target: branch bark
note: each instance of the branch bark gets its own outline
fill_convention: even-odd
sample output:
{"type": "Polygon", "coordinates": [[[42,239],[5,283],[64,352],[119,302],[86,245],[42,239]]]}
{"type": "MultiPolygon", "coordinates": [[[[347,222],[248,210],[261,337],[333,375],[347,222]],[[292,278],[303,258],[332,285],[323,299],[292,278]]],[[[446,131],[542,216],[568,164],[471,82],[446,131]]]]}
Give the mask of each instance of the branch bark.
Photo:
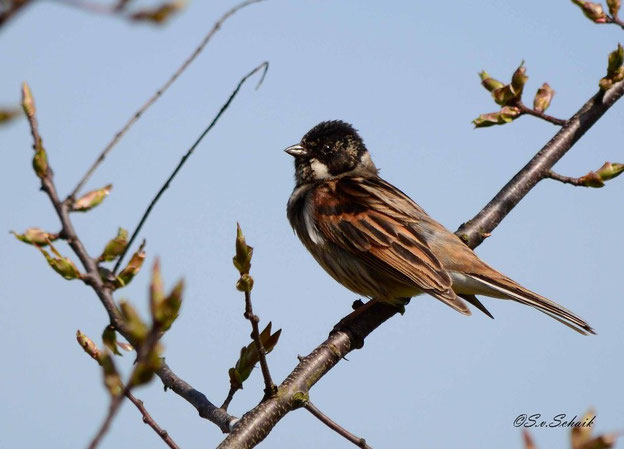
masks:
{"type": "MultiPolygon", "coordinates": [[[[350,322],[349,327],[334,332],[309,355],[301,359],[299,363],[278,388],[278,393],[275,398],[270,398],[263,401],[243,416],[235,425],[232,431],[218,447],[220,449],[232,448],[245,449],[254,447],[266,437],[281,418],[291,411],[304,406],[308,401],[310,389],[344,357],[353,350],[361,348],[366,337],[387,320],[398,312],[397,308],[381,303],[375,303],[350,322]]],[[[624,81],[620,81],[609,90],[597,92],[533,158],[506,186],[472,219],[461,226],[456,233],[469,247],[474,249],[493,231],[502,220],[539,181],[543,179],[551,168],[610,107],[624,95],[624,81]]]]}
{"type": "Polygon", "coordinates": [[[528,162],[474,218],[461,225],[456,234],[471,248],[478,246],[486,237],[537,183],[546,177],[547,173],[597,121],[612,105],[624,95],[624,81],[620,81],[606,91],[600,91],[584,104],[581,108],[541,150],[528,162]]]}
{"type": "Polygon", "coordinates": [[[154,420],[145,407],[143,401],[137,398],[129,391],[124,394],[137,408],[141,414],[143,418],[143,422],[152,428],[165,443],[172,449],[179,449],[179,446],[175,442],[169,435],[167,431],[159,426],[157,422],[154,420]]]}
{"type": "MultiPolygon", "coordinates": [[[[99,274],[96,262],[88,253],[82,242],[77,236],[70,217],[71,198],[60,201],[53,179],[53,172],[49,169],[46,175],[41,178],[41,188],[48,196],[59,218],[62,227],[60,237],[65,239],[82,264],[86,272],[81,278],[97,295],[108,314],[111,325],[134,346],[137,347],[130,334],[112,296],[112,291],[103,281],[99,274]]],[[[232,423],[236,418],[219,409],[207,399],[205,395],[196,390],[178,376],[163,362],[162,366],[156,373],[161,379],[165,387],[169,388],[185,399],[196,408],[200,416],[209,420],[214,423],[224,432],[229,432],[232,423]]],[[[32,112],[27,114],[34,142],[33,148],[37,148],[41,141],[33,103],[32,112]]]]}

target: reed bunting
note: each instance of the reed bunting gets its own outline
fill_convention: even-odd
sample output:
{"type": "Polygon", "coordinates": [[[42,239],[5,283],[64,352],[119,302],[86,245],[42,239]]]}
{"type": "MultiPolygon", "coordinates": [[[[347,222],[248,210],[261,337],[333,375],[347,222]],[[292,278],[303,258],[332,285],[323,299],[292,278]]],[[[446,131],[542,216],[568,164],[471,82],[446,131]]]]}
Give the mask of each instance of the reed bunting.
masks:
{"type": "Polygon", "coordinates": [[[475,295],[512,300],[535,308],[582,334],[595,333],[585,321],[556,303],[525,288],[485,263],[453,233],[427,215],[425,211],[400,190],[381,178],[362,139],[351,125],[341,121],[326,121],[315,126],[295,145],[284,150],[294,158],[296,185],[287,205],[287,216],[296,234],[318,263],[338,282],[359,295],[400,306],[409,298],[425,292],[466,316],[471,314],[464,300],[493,318],[475,295]]]}

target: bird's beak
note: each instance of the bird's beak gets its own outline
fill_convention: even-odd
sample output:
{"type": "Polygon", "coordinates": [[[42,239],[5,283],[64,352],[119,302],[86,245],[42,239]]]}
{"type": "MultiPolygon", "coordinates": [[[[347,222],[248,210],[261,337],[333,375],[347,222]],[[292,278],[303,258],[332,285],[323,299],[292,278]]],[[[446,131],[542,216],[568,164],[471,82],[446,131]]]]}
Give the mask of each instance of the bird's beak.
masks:
{"type": "Polygon", "coordinates": [[[307,154],[307,150],[300,144],[297,144],[290,146],[284,150],[286,153],[294,157],[299,157],[304,156],[307,154]]]}

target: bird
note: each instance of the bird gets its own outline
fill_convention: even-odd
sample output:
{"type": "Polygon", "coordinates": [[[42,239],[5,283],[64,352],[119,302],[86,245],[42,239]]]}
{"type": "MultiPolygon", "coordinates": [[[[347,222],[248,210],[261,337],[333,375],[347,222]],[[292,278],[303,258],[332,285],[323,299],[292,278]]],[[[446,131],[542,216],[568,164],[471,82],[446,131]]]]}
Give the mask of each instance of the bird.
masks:
{"type": "Polygon", "coordinates": [[[432,218],[406,194],[381,177],[363,140],[352,125],[340,120],[322,122],[310,129],[297,144],[288,147],[283,151],[294,157],[295,186],[287,204],[287,217],[295,233],[314,258],[329,275],[349,290],[370,299],[368,303],[383,302],[400,308],[415,295],[428,294],[464,315],[471,315],[467,302],[491,318],[491,314],[479,300],[476,295],[508,300],[531,306],[584,335],[596,333],[586,321],[558,304],[528,289],[486,264],[457,236],[432,218]]]}

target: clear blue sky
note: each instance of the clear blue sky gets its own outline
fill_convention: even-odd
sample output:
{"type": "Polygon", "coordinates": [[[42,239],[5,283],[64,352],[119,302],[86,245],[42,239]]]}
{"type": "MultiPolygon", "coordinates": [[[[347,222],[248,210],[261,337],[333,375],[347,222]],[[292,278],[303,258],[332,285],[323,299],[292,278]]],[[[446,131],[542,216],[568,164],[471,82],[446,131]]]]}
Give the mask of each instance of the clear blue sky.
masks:
{"type": "MultiPolygon", "coordinates": [[[[228,391],[227,371],[249,338],[249,324],[242,319],[243,303],[231,262],[236,221],[240,222],[254,251],[254,306],[261,319],[283,329],[282,340],[268,359],[275,378],[281,380],[295,367],[297,354],[309,354],[357,298],[326,275],[294,236],[285,218],[285,205],[293,185],[292,159],[281,151],[320,120],[342,119],[353,123],[361,132],[383,176],[409,194],[434,217],[451,229],[473,216],[557,130],[553,125],[526,117],[504,127],[474,131],[470,122],[478,114],[497,110],[476,76],[481,68],[505,80],[524,58],[528,69],[527,100],[545,80],[557,91],[550,112],[566,119],[594,93],[606,67],[606,57],[624,37],[621,28],[593,25],[568,1],[395,2],[269,1],[245,9],[227,22],[202,55],[117,146],[89,184],[92,189],[113,182],[113,193],[98,209],[73,219],[89,250],[96,255],[120,225],[132,229],[155,191],[230,93],[241,76],[264,59],[272,63],[264,84],[257,92],[248,84],[164,196],[144,229],[150,265],[158,254],[168,286],[183,275],[187,284],[182,314],[164,340],[168,364],[180,375],[218,404],[228,391]]],[[[545,181],[532,191],[477,251],[482,258],[518,281],[575,311],[597,329],[598,336],[582,337],[532,309],[517,304],[485,299],[495,321],[477,312],[468,319],[426,296],[412,301],[405,315],[389,321],[312,390],[314,404],[375,447],[521,448],[521,432],[511,424],[520,413],[581,415],[590,405],[597,408],[597,431],[624,430],[624,405],[620,394],[623,363],[622,238],[624,179],[616,179],[600,190],[586,190],[545,181]]],[[[98,339],[108,317],[92,292],[78,281],[67,282],[52,272],[36,249],[21,244],[7,233],[36,225],[56,232],[59,223],[31,171],[31,141],[25,120],[0,128],[2,225],[0,268],[0,332],[3,370],[0,379],[0,447],[84,447],[102,420],[109,402],[96,365],[75,343],[76,328],[98,339]]],[[[168,77],[233,1],[196,1],[162,29],[89,14],[48,2],[38,2],[0,31],[0,104],[18,103],[20,82],[27,79],[35,93],[41,130],[60,193],[66,194],[121,125],[168,77]]],[[[213,447],[223,438],[217,427],[199,418],[192,407],[156,382],[135,392],[182,448],[213,447]]],[[[617,104],[555,168],[563,174],[579,176],[609,160],[623,162],[624,104],[617,104]]],[[[287,416],[264,443],[264,447],[353,448],[303,410],[287,416]]],[[[102,447],[154,448],[162,444],[129,403],[124,405],[102,447]]],[[[239,415],[260,400],[262,387],[259,370],[232,402],[231,413],[239,415]]],[[[532,432],[540,448],[568,448],[567,429],[539,429],[532,432]]],[[[146,271],[120,294],[146,311],[148,276],[146,271]]],[[[133,357],[128,355],[118,362],[126,372],[133,357]]]]}

